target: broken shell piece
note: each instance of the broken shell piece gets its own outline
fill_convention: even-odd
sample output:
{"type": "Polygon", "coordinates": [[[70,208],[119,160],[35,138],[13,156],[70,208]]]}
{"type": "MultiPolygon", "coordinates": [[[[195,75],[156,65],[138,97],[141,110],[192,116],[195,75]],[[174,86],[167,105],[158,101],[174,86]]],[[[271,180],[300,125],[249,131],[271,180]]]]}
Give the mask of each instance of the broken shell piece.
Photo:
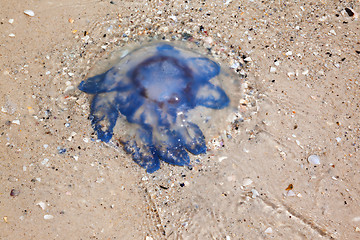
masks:
{"type": "Polygon", "coordinates": [[[25,10],[24,13],[25,14],[31,17],[34,17],[35,15],[35,13],[31,10],[25,10]]]}

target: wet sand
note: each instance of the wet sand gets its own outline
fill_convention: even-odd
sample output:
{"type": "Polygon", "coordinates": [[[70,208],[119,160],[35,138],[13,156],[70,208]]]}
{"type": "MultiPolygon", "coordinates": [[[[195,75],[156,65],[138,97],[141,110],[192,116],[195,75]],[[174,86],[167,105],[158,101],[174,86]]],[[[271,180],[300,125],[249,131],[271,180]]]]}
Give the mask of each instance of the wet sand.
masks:
{"type": "Polygon", "coordinates": [[[276,239],[360,239],[359,114],[359,70],[360,48],[358,13],[360,9],[358,1],[309,1],[302,3],[274,1],[66,1],[59,2],[21,2],[3,1],[0,11],[0,108],[0,239],[276,239]],[[207,136],[209,152],[200,156],[192,156],[193,169],[162,164],[161,170],[149,175],[121,150],[98,142],[89,120],[89,96],[77,90],[77,86],[105,54],[128,45],[150,40],[198,42],[199,49],[208,49],[212,56],[236,76],[243,85],[236,118],[225,116],[222,131],[216,136],[207,136]],[[319,156],[319,162],[308,161],[311,155],[319,156]],[[28,9],[34,12],[34,17],[23,13],[28,9]]]}

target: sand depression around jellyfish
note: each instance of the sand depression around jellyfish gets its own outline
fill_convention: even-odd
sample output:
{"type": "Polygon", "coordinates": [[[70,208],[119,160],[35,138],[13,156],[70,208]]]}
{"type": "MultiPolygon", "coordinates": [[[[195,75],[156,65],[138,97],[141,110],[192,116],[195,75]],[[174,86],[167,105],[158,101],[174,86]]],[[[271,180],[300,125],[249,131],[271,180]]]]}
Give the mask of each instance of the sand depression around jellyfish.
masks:
{"type": "Polygon", "coordinates": [[[120,127],[127,132],[116,138],[123,146],[125,151],[132,156],[133,160],[150,173],[160,169],[160,161],[181,166],[189,166],[190,160],[188,152],[195,155],[206,153],[206,137],[201,129],[212,119],[212,115],[217,115],[219,110],[231,108],[231,100],[224,88],[224,81],[232,78],[214,61],[193,51],[165,42],[157,42],[126,52],[110,65],[111,67],[91,77],[80,83],[79,90],[92,95],[90,117],[92,125],[97,134],[98,138],[104,142],[109,142],[120,127]]]}

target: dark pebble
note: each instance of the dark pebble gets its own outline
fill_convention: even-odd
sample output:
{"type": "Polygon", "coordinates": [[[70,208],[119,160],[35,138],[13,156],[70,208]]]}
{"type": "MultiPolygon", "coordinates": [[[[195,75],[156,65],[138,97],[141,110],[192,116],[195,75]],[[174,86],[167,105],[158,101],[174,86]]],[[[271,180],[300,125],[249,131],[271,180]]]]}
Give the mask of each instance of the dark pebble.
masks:
{"type": "Polygon", "coordinates": [[[12,189],[10,193],[10,196],[15,197],[19,195],[20,193],[20,191],[15,189],[12,189]]]}
{"type": "Polygon", "coordinates": [[[350,17],[353,17],[354,16],[354,12],[349,8],[345,8],[345,10],[350,17]]]}

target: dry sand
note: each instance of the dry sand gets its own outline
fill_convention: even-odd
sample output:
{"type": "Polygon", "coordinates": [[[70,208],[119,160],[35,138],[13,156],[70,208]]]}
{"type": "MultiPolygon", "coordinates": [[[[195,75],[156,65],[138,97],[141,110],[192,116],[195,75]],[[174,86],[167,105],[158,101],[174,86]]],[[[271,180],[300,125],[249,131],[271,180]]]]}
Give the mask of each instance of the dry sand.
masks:
{"type": "Polygon", "coordinates": [[[120,1],[10,1],[2,0],[0,11],[0,199],[0,239],[285,239],[360,239],[360,176],[359,69],[360,56],[359,1],[259,1],[255,0],[183,1],[120,1]],[[231,138],[214,137],[209,139],[209,150],[207,154],[193,159],[194,167],[190,169],[163,164],[160,170],[150,175],[133,162],[123,151],[97,142],[89,120],[89,97],[75,88],[84,79],[89,70],[104,54],[122,46],[150,38],[199,42],[201,48],[209,47],[214,57],[226,67],[233,67],[244,86],[243,96],[239,101],[240,121],[221,126],[231,138]],[[320,159],[319,165],[308,161],[309,155],[317,155],[320,159]],[[34,17],[23,14],[28,8],[34,12],[34,17]],[[215,147],[218,142],[224,143],[224,147],[215,147]],[[238,62],[243,64],[243,68],[237,68],[238,62]]]}

